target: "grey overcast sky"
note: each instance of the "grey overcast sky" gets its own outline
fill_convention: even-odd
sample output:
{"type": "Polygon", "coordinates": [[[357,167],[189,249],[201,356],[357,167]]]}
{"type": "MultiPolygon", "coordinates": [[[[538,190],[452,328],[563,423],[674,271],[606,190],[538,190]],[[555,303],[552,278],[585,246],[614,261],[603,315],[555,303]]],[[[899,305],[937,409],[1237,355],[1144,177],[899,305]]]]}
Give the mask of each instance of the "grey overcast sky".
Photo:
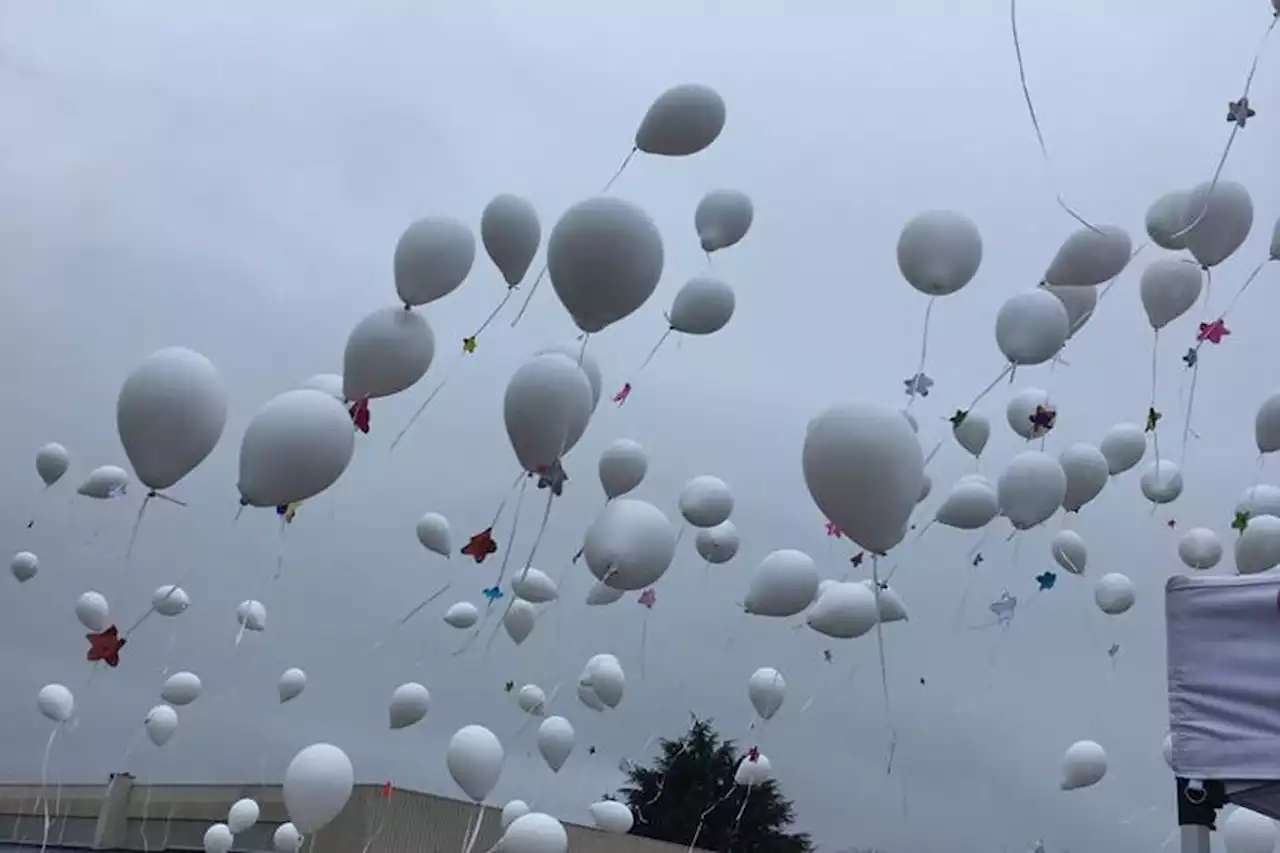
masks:
{"type": "MultiPolygon", "coordinates": [[[[1098,612],[1088,581],[1064,576],[1052,592],[1033,592],[1059,519],[1010,543],[993,527],[964,622],[975,625],[1006,585],[1024,601],[1010,633],[952,629],[976,536],[938,529],[902,548],[896,579],[912,618],[885,631],[899,757],[886,777],[887,727],[872,636],[844,643],[739,611],[750,571],[769,550],[803,548],[834,578],[846,573],[848,546],[832,548],[799,474],[805,422],[826,405],[852,396],[901,404],[903,377],[914,371],[925,301],[897,275],[893,249],[900,226],[921,209],[957,208],[980,225],[986,254],[976,281],[935,308],[928,369],[937,386],[916,408],[926,449],[947,434],[945,419],[1000,371],[992,324],[1004,299],[1034,284],[1073,222],[1058,208],[1020,96],[1005,2],[807,3],[350,0],[302,3],[0,0],[0,383],[8,402],[0,461],[4,542],[42,556],[40,576],[0,596],[0,777],[37,779],[48,724],[33,708],[39,686],[57,680],[77,691],[82,718],[54,750],[51,779],[89,781],[126,768],[145,780],[277,779],[298,747],[326,739],[349,751],[360,778],[457,795],[442,762],[446,738],[464,723],[490,725],[508,747],[495,804],[517,795],[568,820],[586,821],[586,805],[620,782],[619,758],[641,759],[652,736],[679,734],[691,709],[767,753],[805,828],[825,845],[1022,850],[1042,836],[1053,850],[1155,850],[1172,828],[1170,779],[1159,753],[1166,722],[1161,584],[1180,568],[1166,520],[1227,530],[1236,495],[1258,479],[1251,421],[1270,374],[1279,272],[1270,268],[1231,321],[1232,337],[1205,355],[1183,498],[1153,516],[1132,474],[1117,479],[1073,524],[1091,545],[1089,574],[1126,571],[1139,587],[1138,606],[1118,619],[1098,612]],[[376,406],[374,430],[331,492],[307,504],[285,538],[283,576],[273,581],[279,541],[271,513],[248,513],[233,527],[237,449],[244,424],[265,401],[315,373],[338,371],[346,332],[364,313],[395,301],[389,259],[399,232],[416,216],[444,213],[473,224],[492,195],[512,191],[534,201],[547,231],[565,206],[596,191],[628,151],[639,117],[660,90],[690,80],[716,86],[730,110],[724,135],[703,154],[677,161],[637,157],[613,191],[644,206],[662,227],[668,256],[660,290],[640,312],[592,340],[607,394],[568,466],[574,481],[552,516],[540,563],[563,580],[564,596],[521,648],[500,635],[489,650],[453,656],[463,637],[438,620],[450,598],[478,600],[493,571],[427,555],[412,533],[420,513],[443,511],[459,539],[486,525],[515,467],[500,418],[504,382],[529,353],[576,331],[547,287],[517,330],[500,320],[462,365],[456,345],[502,294],[501,280],[482,255],[461,290],[425,311],[437,333],[438,359],[421,386],[376,406]],[[651,472],[638,493],[673,515],[680,484],[699,472],[719,475],[734,487],[744,548],[732,563],[706,574],[686,540],[658,589],[641,666],[643,611],[631,597],[607,608],[584,608],[588,572],[567,562],[603,498],[594,480],[595,454],[618,436],[637,439],[650,451],[651,472]],[[93,466],[126,462],[114,429],[115,395],[128,370],[153,350],[177,343],[202,351],[220,368],[232,392],[229,422],[217,452],[175,490],[191,507],[152,506],[122,581],[124,546],[141,494],[108,504],[68,497],[93,466]],[[683,279],[705,268],[691,224],[697,199],[716,187],[742,188],[756,203],[753,231],[715,265],[738,292],[738,314],[721,334],[666,348],[642,375],[625,409],[607,402],[664,328],[661,313],[683,279]],[[553,783],[503,682],[569,686],[592,653],[619,655],[630,679],[619,710],[596,716],[562,690],[554,706],[578,727],[579,748],[553,783]],[[145,610],[150,589],[188,573],[193,607],[176,621],[150,620],[130,642],[120,669],[89,677],[73,600],[88,588],[106,593],[124,624],[145,610]],[[139,737],[167,667],[198,672],[207,690],[163,751],[139,737]],[[1083,737],[1105,744],[1112,766],[1102,785],[1065,795],[1057,789],[1060,753],[1083,737]],[[767,664],[788,677],[788,704],[766,729],[750,732],[746,677],[767,664]],[[390,733],[384,711],[391,689],[409,679],[428,685],[434,704],[423,725],[390,733]],[[32,467],[35,448],[54,439],[72,451],[68,479],[44,495],[32,467]],[[269,608],[269,630],[234,646],[236,602],[256,596],[269,608]],[[374,652],[405,607],[451,579],[452,593],[374,652]],[[454,379],[393,456],[390,438],[445,373],[454,379]],[[274,681],[290,665],[310,673],[304,697],[279,707],[274,681]]],[[[1143,211],[1160,194],[1208,179],[1229,131],[1223,119],[1271,13],[1266,0],[1023,1],[1021,19],[1028,71],[1061,188],[1086,216],[1142,233],[1143,211]]],[[[1144,254],[1065,352],[1069,367],[1028,369],[981,404],[996,428],[981,469],[993,477],[1020,444],[1004,424],[1004,401],[1028,384],[1050,389],[1061,409],[1051,451],[1145,416],[1151,335],[1135,291],[1144,254]]],[[[1216,274],[1215,305],[1262,259],[1280,203],[1277,41],[1252,90],[1260,115],[1239,137],[1225,174],[1253,192],[1255,233],[1216,274]]],[[[1200,318],[1194,310],[1165,335],[1159,399],[1176,452],[1184,378],[1178,358],[1200,318]]],[[[972,464],[950,440],[931,467],[936,499],[972,464]]],[[[526,517],[514,558],[528,549],[534,524],[526,517]]]]}

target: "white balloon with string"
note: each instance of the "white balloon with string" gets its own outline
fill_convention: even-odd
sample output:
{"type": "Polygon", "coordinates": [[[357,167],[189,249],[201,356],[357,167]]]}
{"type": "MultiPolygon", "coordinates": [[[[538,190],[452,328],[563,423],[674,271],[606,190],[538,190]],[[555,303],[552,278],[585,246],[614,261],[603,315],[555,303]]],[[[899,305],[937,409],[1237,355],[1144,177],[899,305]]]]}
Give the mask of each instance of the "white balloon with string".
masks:
{"type": "Polygon", "coordinates": [[[1067,287],[1085,287],[1103,284],[1117,277],[1126,267],[1132,255],[1132,242],[1127,232],[1115,225],[1102,225],[1093,227],[1083,227],[1071,233],[1061,245],[1045,272],[1043,282],[1048,285],[1067,287]]]}
{"type": "Polygon", "coordinates": [[[1088,554],[1086,545],[1082,537],[1076,531],[1065,529],[1055,534],[1050,544],[1050,551],[1056,563],[1067,572],[1077,575],[1082,575],[1086,571],[1088,554]]]}
{"type": "Polygon", "coordinates": [[[396,291],[405,308],[427,304],[447,296],[459,287],[470,273],[475,258],[475,238],[470,228],[460,222],[446,217],[432,216],[413,221],[401,236],[395,248],[393,262],[396,291]]]}
{"type": "Polygon", "coordinates": [[[619,497],[635,489],[644,479],[648,466],[648,457],[642,446],[637,442],[627,439],[619,439],[610,444],[601,454],[598,464],[598,475],[607,500],[619,497]]]}
{"type": "Polygon", "coordinates": [[[743,239],[751,227],[754,216],[754,209],[751,199],[744,193],[737,190],[722,189],[708,192],[699,202],[695,210],[694,224],[703,251],[709,255],[717,251],[734,246],[743,239]]]}
{"type": "Polygon", "coordinates": [[[68,470],[70,462],[68,452],[64,446],[55,442],[51,442],[42,446],[37,452],[35,459],[35,466],[39,477],[47,488],[55,484],[68,470]]]}
{"type": "Polygon", "coordinates": [[[1070,330],[1068,314],[1061,301],[1043,288],[1035,288],[1008,298],[998,311],[995,326],[995,336],[998,347],[1009,363],[1016,366],[1030,366],[1047,362],[1061,351],[1070,330]]]}
{"type": "Polygon", "coordinates": [[[277,508],[309,499],[330,487],[345,471],[354,453],[354,431],[349,414],[343,406],[327,394],[306,389],[286,392],[272,399],[252,418],[243,435],[240,451],[238,487],[243,505],[277,508]]]}

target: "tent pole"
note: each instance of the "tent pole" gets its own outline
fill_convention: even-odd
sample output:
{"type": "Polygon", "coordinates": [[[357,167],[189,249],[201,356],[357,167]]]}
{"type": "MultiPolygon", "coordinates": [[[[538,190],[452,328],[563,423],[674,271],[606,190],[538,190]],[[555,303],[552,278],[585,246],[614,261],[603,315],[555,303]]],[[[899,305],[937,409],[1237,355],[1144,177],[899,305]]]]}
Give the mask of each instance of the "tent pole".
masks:
{"type": "Polygon", "coordinates": [[[1178,777],[1176,781],[1176,804],[1181,840],[1181,853],[1210,853],[1210,840],[1218,811],[1226,802],[1225,789],[1222,783],[1211,780],[1206,782],[1178,777]]]}

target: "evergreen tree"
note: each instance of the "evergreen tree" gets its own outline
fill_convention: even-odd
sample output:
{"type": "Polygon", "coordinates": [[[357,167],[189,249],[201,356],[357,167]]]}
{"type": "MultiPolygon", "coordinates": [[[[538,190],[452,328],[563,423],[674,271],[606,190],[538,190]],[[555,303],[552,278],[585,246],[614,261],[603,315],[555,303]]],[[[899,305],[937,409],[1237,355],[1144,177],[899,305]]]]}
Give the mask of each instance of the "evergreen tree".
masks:
{"type": "Polygon", "coordinates": [[[738,762],[751,757],[740,755],[733,740],[722,740],[709,721],[695,718],[689,730],[680,740],[660,740],[661,753],[652,767],[632,765],[628,772],[630,784],[619,792],[636,817],[632,833],[685,846],[693,845],[706,850],[740,853],[811,853],[813,846],[808,833],[787,833],[794,819],[794,805],[782,795],[774,779],[748,788],[734,783],[738,762]]]}

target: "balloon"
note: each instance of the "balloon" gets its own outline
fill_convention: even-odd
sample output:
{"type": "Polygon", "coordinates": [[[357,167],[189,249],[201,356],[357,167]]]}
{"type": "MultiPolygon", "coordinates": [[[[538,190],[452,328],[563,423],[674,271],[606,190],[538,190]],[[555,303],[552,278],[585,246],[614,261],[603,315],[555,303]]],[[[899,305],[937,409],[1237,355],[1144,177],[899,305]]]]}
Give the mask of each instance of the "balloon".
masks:
{"type": "Polygon", "coordinates": [[[771,768],[768,758],[761,753],[754,761],[749,758],[743,758],[739,763],[735,771],[735,784],[750,787],[768,782],[771,775],[771,768]]]}
{"type": "Polygon", "coordinates": [[[537,745],[541,755],[553,772],[558,772],[567,760],[575,745],[575,732],[572,726],[563,716],[551,716],[544,720],[539,727],[537,735],[537,745]]]}
{"type": "Polygon", "coordinates": [[[395,249],[393,261],[396,292],[406,307],[428,304],[445,296],[457,289],[471,271],[475,254],[475,237],[467,226],[455,220],[443,217],[426,217],[413,222],[400,237],[395,249]]]}
{"type": "Polygon", "coordinates": [[[877,605],[878,621],[885,624],[898,621],[904,621],[908,620],[905,604],[897,591],[882,582],[877,586],[875,579],[868,579],[861,582],[872,593],[877,605]]]}
{"type": "Polygon", "coordinates": [[[587,606],[601,606],[613,603],[620,599],[626,591],[609,586],[597,580],[593,584],[588,593],[586,600],[587,606]]]}
{"type": "Polygon", "coordinates": [[[740,548],[740,537],[736,527],[732,522],[727,520],[713,527],[698,530],[695,537],[695,550],[704,560],[712,564],[722,564],[731,560],[740,548]]]}
{"type": "Polygon", "coordinates": [[[1140,297],[1150,324],[1157,331],[1183,315],[1195,305],[1200,296],[1203,285],[1201,270],[1194,264],[1179,258],[1161,258],[1148,265],[1142,275],[1140,285],[1140,297]]]}
{"type": "Polygon", "coordinates": [[[1047,520],[1062,504],[1065,497],[1067,482],[1065,473],[1059,462],[1048,454],[1035,450],[1021,453],[1014,457],[1001,474],[997,483],[998,500],[1001,511],[1018,530],[1026,530],[1047,520]]]}
{"type": "Polygon", "coordinates": [[[664,265],[664,254],[661,236],[652,219],[636,205],[613,197],[600,196],[579,202],[567,210],[552,229],[547,247],[547,270],[556,293],[578,327],[588,334],[596,333],[633,313],[645,303],[656,289],[664,265]]]}
{"type": "Polygon", "coordinates": [[[70,690],[61,684],[51,683],[41,688],[37,695],[37,706],[41,714],[50,720],[59,723],[66,723],[72,716],[75,708],[73,695],[70,690]]]}
{"type": "Polygon", "coordinates": [[[695,211],[695,226],[703,251],[708,254],[735,245],[745,237],[753,221],[754,211],[751,199],[745,194],[736,190],[713,190],[705,195],[698,204],[695,211]]]}
{"type": "Polygon", "coordinates": [[[295,827],[302,833],[313,833],[321,829],[336,817],[346,805],[352,793],[354,772],[351,762],[345,753],[337,747],[326,743],[317,743],[303,749],[294,756],[287,768],[283,785],[283,796],[288,814],[295,827]]]}
{"type": "Polygon", "coordinates": [[[105,630],[110,623],[108,603],[104,596],[94,590],[80,594],[75,604],[75,614],[82,625],[88,630],[95,633],[105,630]]]}
{"type": "Polygon", "coordinates": [[[429,691],[422,684],[410,682],[399,686],[393,691],[388,708],[390,729],[395,730],[405,728],[422,720],[428,713],[430,701],[429,691]]]}
{"type": "MultiPolygon", "coordinates": [[[[1280,217],[1278,217],[1273,228],[1269,251],[1269,260],[1274,261],[1280,261],[1280,217]]],[[[1274,6],[1279,0],[1273,0],[1274,6]]],[[[1280,8],[1276,11],[1280,14],[1280,8]]]]}
{"type": "Polygon", "coordinates": [[[243,833],[255,825],[260,817],[260,809],[258,803],[251,798],[246,797],[238,800],[230,807],[228,815],[227,825],[233,834],[238,835],[243,833]]]}
{"type": "Polygon", "coordinates": [[[120,467],[108,465],[94,469],[78,489],[77,493],[83,496],[101,500],[110,499],[124,493],[128,482],[128,475],[120,467]]]}
{"type": "Polygon", "coordinates": [[[254,600],[244,600],[237,607],[236,614],[237,622],[247,631],[261,632],[265,630],[267,614],[261,602],[254,600]]]}
{"type": "Polygon", "coordinates": [[[279,702],[283,704],[299,696],[305,689],[307,681],[306,673],[301,668],[290,668],[283,672],[278,681],[278,690],[279,702]]]}
{"type": "Polygon", "coordinates": [[[1191,190],[1180,190],[1165,194],[1159,198],[1148,208],[1145,221],[1146,231],[1153,242],[1162,248],[1173,251],[1177,251],[1186,248],[1185,236],[1182,232],[1191,221],[1188,208],[1191,197],[1191,190]]]}
{"type": "Polygon", "coordinates": [[[1092,316],[1097,304],[1098,296],[1097,286],[1069,287],[1047,285],[1043,288],[1051,293],[1063,304],[1068,316],[1068,340],[1075,335],[1088,321],[1092,316]]]}
{"type": "Polygon", "coordinates": [[[283,823],[275,830],[272,841],[274,850],[278,853],[297,853],[301,848],[303,840],[301,835],[292,823],[283,823]]]}
{"type": "Polygon", "coordinates": [[[1179,497],[1183,489],[1183,480],[1179,467],[1170,460],[1156,460],[1146,467],[1140,478],[1140,487],[1143,494],[1151,503],[1160,504],[1170,503],[1179,497]]]}
{"type": "Polygon", "coordinates": [[[699,528],[711,528],[727,520],[734,506],[734,499],[729,487],[721,480],[711,475],[700,475],[690,480],[681,491],[679,498],[680,512],[688,523],[699,528]]]}
{"type": "Polygon", "coordinates": [[[536,622],[536,610],[529,602],[519,599],[515,599],[510,603],[502,618],[503,625],[510,637],[516,645],[520,645],[531,634],[536,622]]]}
{"type": "Polygon", "coordinates": [[[1079,443],[1070,446],[1059,455],[1059,462],[1065,474],[1067,486],[1062,506],[1069,512],[1076,512],[1098,496],[1108,480],[1110,469],[1106,458],[1101,451],[1089,444],[1079,443]]]}
{"type": "Polygon", "coordinates": [[[518,461],[525,470],[532,473],[544,473],[575,445],[585,429],[591,413],[591,388],[587,378],[574,362],[559,354],[546,354],[534,357],[519,368],[508,382],[503,402],[503,414],[508,436],[518,461]]]}
{"type": "Polygon", "coordinates": [[[234,837],[228,826],[222,823],[218,823],[210,826],[206,831],[203,837],[203,848],[206,853],[230,853],[234,843],[234,837]]]}
{"type": "Polygon", "coordinates": [[[1051,541],[1050,549],[1056,563],[1066,571],[1078,575],[1084,574],[1087,564],[1087,549],[1084,541],[1080,535],[1072,530],[1065,529],[1058,532],[1051,541]]]}
{"type": "Polygon", "coordinates": [[[785,700],[786,681],[776,669],[763,667],[756,670],[748,680],[748,697],[757,714],[764,720],[771,720],[785,700]]]}
{"type": "Polygon", "coordinates": [[[595,692],[591,684],[580,681],[577,687],[577,691],[580,701],[589,708],[598,712],[603,712],[606,707],[595,692]]]}
{"type": "Polygon", "coordinates": [[[1201,527],[1190,529],[1179,539],[1178,554],[1183,563],[1190,568],[1200,570],[1211,569],[1219,563],[1223,554],[1223,547],[1216,533],[1209,529],[1201,527]]]}
{"type": "Polygon", "coordinates": [[[942,525],[964,530],[975,530],[986,526],[999,512],[996,489],[984,477],[984,481],[969,481],[957,483],[935,512],[935,520],[942,525]]]}
{"type": "Polygon", "coordinates": [[[1229,257],[1242,245],[1251,230],[1254,212],[1251,197],[1244,186],[1233,181],[1203,182],[1192,191],[1187,207],[1193,221],[1199,220],[1184,236],[1186,247],[1200,264],[1207,269],[1216,266],[1229,257]]]}
{"type": "Polygon", "coordinates": [[[1260,454],[1272,453],[1280,449],[1280,392],[1274,392],[1259,407],[1255,420],[1255,439],[1260,454]]]}
{"type": "Polygon", "coordinates": [[[1026,388],[1011,398],[1006,407],[1006,418],[1012,430],[1023,439],[1030,440],[1037,437],[1037,427],[1031,420],[1037,408],[1049,406],[1049,398],[1047,392],[1037,388],[1026,388]]]}
{"type": "Polygon", "coordinates": [[[1080,741],[1071,745],[1064,754],[1062,760],[1062,777],[1061,786],[1062,790],[1072,790],[1091,786],[1098,783],[1106,774],[1108,763],[1107,754],[1100,745],[1092,741],[1080,741]]]}
{"type": "Polygon", "coordinates": [[[343,404],[346,400],[343,387],[343,377],[337,374],[316,374],[305,381],[300,387],[306,390],[314,390],[327,394],[343,404]]]}
{"type": "Polygon", "coordinates": [[[522,571],[516,573],[511,582],[512,590],[518,598],[533,604],[548,603],[558,599],[559,593],[556,583],[545,573],[532,567],[527,567],[522,571]]]}
{"type": "Polygon", "coordinates": [[[577,366],[585,375],[591,387],[592,398],[591,411],[594,412],[602,392],[602,377],[599,365],[594,356],[579,342],[574,342],[546,347],[534,353],[534,357],[549,354],[557,354],[565,356],[577,366]]]}
{"type": "Polygon", "coordinates": [[[1236,568],[1239,574],[1254,574],[1270,570],[1280,564],[1280,518],[1268,515],[1250,516],[1244,530],[1236,539],[1234,548],[1236,568]]]}
{"type": "Polygon", "coordinates": [[[625,677],[620,664],[616,657],[610,654],[601,654],[591,657],[579,678],[579,685],[586,684],[603,705],[615,709],[621,702],[625,687],[625,677]]]}
{"type": "Polygon", "coordinates": [[[788,549],[775,551],[766,556],[759,565],[751,579],[749,590],[743,603],[746,612],[756,615],[785,618],[801,612],[811,604],[816,596],[819,580],[817,569],[811,557],[801,551],[788,549]]]}
{"type": "Polygon", "coordinates": [[[1173,747],[1172,734],[1166,734],[1162,744],[1162,753],[1165,761],[1171,770],[1173,769],[1173,747]]]}
{"type": "Polygon", "coordinates": [[[556,818],[540,813],[529,813],[514,820],[494,846],[492,853],[568,853],[568,837],[562,824],[556,818]]]}
{"type": "Polygon", "coordinates": [[[16,553],[11,561],[11,572],[20,583],[24,583],[35,577],[39,568],[39,558],[33,553],[24,551],[16,553]]]}
{"type": "Polygon", "coordinates": [[[1236,807],[1226,816],[1221,828],[1224,850],[1228,853],[1273,853],[1277,838],[1276,822],[1271,818],[1243,807],[1236,807]]]}
{"type": "Polygon", "coordinates": [[[450,606],[443,617],[444,621],[451,627],[462,629],[468,628],[474,625],[478,619],[479,613],[477,608],[469,602],[459,602],[450,606]]]}
{"type": "Polygon", "coordinates": [[[1074,232],[1063,242],[1044,275],[1044,284],[1060,286],[1090,286],[1102,284],[1116,278],[1126,267],[1132,255],[1132,244],[1127,232],[1116,226],[1104,225],[1096,228],[1082,228],[1074,232]]]}
{"type": "Polygon", "coordinates": [[[226,422],[228,393],[217,370],[203,355],[184,348],[173,347],[160,350],[145,359],[130,375],[121,387],[117,401],[117,429],[126,454],[140,482],[154,492],[170,488],[203,461],[217,445],[226,422]]]}
{"type": "Polygon", "coordinates": [[[508,802],[502,809],[500,823],[501,827],[505,829],[515,820],[529,813],[529,806],[522,800],[516,799],[508,802]]]}
{"type": "Polygon", "coordinates": [[[933,485],[931,478],[926,471],[923,479],[920,493],[917,499],[917,503],[921,503],[927,499],[931,493],[933,485]]]}
{"type": "Polygon", "coordinates": [[[924,474],[923,457],[916,435],[897,411],[863,402],[829,408],[809,423],[802,454],[802,469],[807,488],[822,514],[863,549],[881,555],[900,542],[907,532],[907,523],[919,495],[924,474]]]}
{"type": "Polygon", "coordinates": [[[879,610],[874,592],[860,582],[837,582],[830,585],[819,597],[806,619],[810,628],[826,636],[841,639],[849,639],[864,635],[879,622],[879,610]]]}
{"type": "Polygon", "coordinates": [[[524,712],[534,716],[541,716],[544,712],[547,699],[544,691],[535,684],[525,684],[517,694],[517,704],[524,712]]]}
{"type": "Polygon", "coordinates": [[[169,705],[178,706],[184,706],[192,703],[198,698],[202,690],[202,684],[199,678],[194,673],[183,671],[169,676],[164,683],[159,697],[169,705]]]}
{"type": "Polygon", "coordinates": [[[632,491],[642,482],[647,471],[648,461],[647,455],[641,445],[628,439],[620,439],[610,444],[601,454],[598,465],[599,478],[607,498],[611,500],[632,491]]]}
{"type": "Polygon", "coordinates": [[[976,225],[964,215],[950,211],[930,211],[916,216],[904,226],[897,244],[897,261],[901,274],[912,287],[929,296],[949,295],[961,289],[973,279],[980,265],[983,254],[982,240],[976,225]]]}
{"type": "Polygon", "coordinates": [[[447,768],[454,781],[471,800],[481,803],[490,793],[500,777],[504,756],[504,750],[498,738],[488,729],[478,725],[468,725],[455,732],[448,744],[446,758],[447,768]]]}
{"type": "Polygon", "coordinates": [[[1267,484],[1259,484],[1246,489],[1235,508],[1236,513],[1245,512],[1250,517],[1265,515],[1280,517],[1280,488],[1267,484]]]}
{"type": "Polygon", "coordinates": [[[520,283],[527,273],[541,241],[541,225],[536,211],[531,203],[520,197],[510,194],[500,194],[489,202],[482,213],[480,226],[481,240],[486,252],[510,288],[520,283]]]}
{"type": "Polygon", "coordinates": [[[419,313],[392,306],[376,310],[360,321],[349,334],[344,351],[343,393],[347,401],[391,396],[411,387],[423,377],[433,361],[435,345],[434,334],[426,318],[419,313]]]}
{"type": "Polygon", "coordinates": [[[602,800],[590,805],[589,811],[597,828],[609,833],[622,834],[629,833],[634,824],[634,817],[629,807],[623,803],[615,800],[602,800]]]}
{"type": "Polygon", "coordinates": [[[240,450],[238,487],[243,504],[260,507],[278,507],[306,500],[330,487],[347,468],[354,451],[354,428],[345,408],[329,396],[317,391],[295,389],[272,398],[253,418],[244,432],[240,450]]]}
{"type": "Polygon", "coordinates": [[[726,118],[726,106],[720,95],[708,86],[697,84],[681,84],[666,90],[649,107],[636,131],[634,143],[636,149],[644,153],[677,157],[695,154],[710,146],[722,132],[726,118]]]}
{"type": "Polygon", "coordinates": [[[185,612],[190,605],[190,598],[186,591],[175,585],[164,585],[153,591],[151,599],[152,609],[161,616],[168,617],[175,617],[185,612]]]}
{"type": "Polygon", "coordinates": [[[1110,573],[1104,575],[1095,582],[1095,600],[1099,608],[1108,615],[1120,615],[1131,608],[1136,598],[1136,593],[1132,583],[1127,576],[1119,573],[1110,573]]]}
{"type": "Polygon", "coordinates": [[[452,550],[450,529],[447,519],[439,513],[430,512],[423,515],[416,525],[416,535],[421,544],[432,552],[447,558],[451,556],[452,550]]]}
{"type": "Polygon", "coordinates": [[[1130,423],[1123,423],[1113,426],[1106,434],[1098,448],[1107,462],[1109,473],[1114,476],[1132,468],[1142,459],[1147,447],[1145,433],[1141,427],[1130,423]]]}
{"type": "Polygon", "coordinates": [[[672,330],[690,335],[708,335],[717,332],[727,324],[733,315],[735,307],[735,294],[731,287],[722,281],[708,277],[694,277],[684,284],[676,295],[667,319],[672,330]]]}
{"type": "Polygon", "coordinates": [[[37,452],[35,462],[38,475],[47,487],[57,482],[65,473],[69,466],[69,454],[64,446],[55,442],[43,445],[37,452]]]}
{"type": "Polygon", "coordinates": [[[650,587],[659,580],[669,567],[674,554],[675,535],[665,515],[651,504],[631,498],[619,498],[609,503],[587,530],[583,548],[583,556],[591,572],[601,583],[626,592],[650,587]]]}
{"type": "Polygon", "coordinates": [[[952,429],[953,435],[962,448],[976,458],[980,457],[990,437],[990,423],[986,416],[978,412],[971,411],[966,413],[964,418],[957,424],[953,424],[952,429]]]}
{"type": "Polygon", "coordinates": [[[1006,359],[1014,365],[1036,365],[1051,360],[1062,348],[1070,332],[1069,318],[1062,302],[1042,288],[1036,288],[1013,296],[1002,305],[997,315],[995,333],[997,345],[1006,359]]]}

